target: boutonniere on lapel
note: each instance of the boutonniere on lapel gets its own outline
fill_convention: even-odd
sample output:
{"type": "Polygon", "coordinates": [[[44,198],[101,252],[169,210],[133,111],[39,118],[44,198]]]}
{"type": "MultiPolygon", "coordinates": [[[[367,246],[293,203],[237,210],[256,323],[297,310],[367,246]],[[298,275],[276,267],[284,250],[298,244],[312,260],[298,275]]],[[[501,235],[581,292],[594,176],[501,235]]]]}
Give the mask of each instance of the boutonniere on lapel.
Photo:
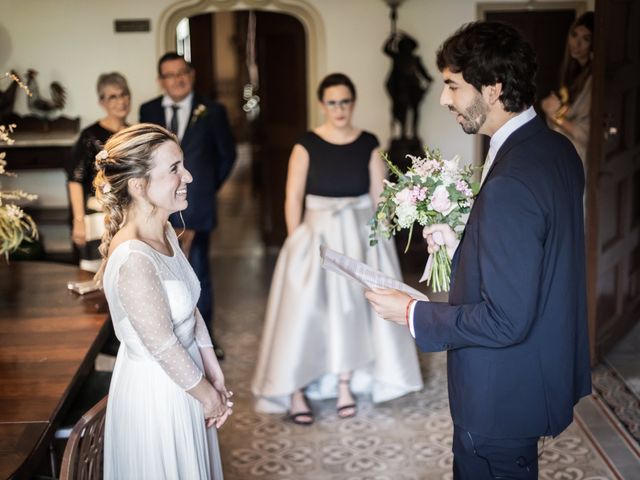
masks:
{"type": "Polygon", "coordinates": [[[190,126],[193,126],[198,120],[199,119],[207,115],[208,111],[206,106],[203,104],[199,104],[194,110],[191,117],[190,122],[190,126]]]}

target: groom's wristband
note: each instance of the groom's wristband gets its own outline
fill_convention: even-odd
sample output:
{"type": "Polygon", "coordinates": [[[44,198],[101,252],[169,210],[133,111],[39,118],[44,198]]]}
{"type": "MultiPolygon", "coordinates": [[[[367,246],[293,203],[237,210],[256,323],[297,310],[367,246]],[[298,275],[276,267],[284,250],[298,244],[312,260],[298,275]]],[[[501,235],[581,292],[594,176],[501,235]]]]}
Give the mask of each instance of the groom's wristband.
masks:
{"type": "Polygon", "coordinates": [[[409,316],[410,314],[411,306],[416,300],[412,298],[408,301],[406,308],[405,317],[405,322],[407,327],[409,327],[409,316]]]}

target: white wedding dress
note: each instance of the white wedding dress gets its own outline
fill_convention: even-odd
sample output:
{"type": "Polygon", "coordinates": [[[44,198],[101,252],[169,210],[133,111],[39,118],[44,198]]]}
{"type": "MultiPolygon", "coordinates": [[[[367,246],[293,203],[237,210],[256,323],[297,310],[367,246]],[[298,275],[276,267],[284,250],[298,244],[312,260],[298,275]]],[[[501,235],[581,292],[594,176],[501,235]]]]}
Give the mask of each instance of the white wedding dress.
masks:
{"type": "Polygon", "coordinates": [[[167,235],[173,251],[173,256],[164,255],[139,240],[125,241],[114,250],[108,260],[103,280],[104,288],[116,334],[121,343],[110,387],[106,416],[104,454],[104,478],[108,480],[223,479],[216,429],[206,427],[201,403],[186,392],[200,381],[204,373],[200,348],[211,348],[211,342],[205,325],[196,307],[200,291],[198,280],[180,248],[173,228],[167,228],[167,235]]]}

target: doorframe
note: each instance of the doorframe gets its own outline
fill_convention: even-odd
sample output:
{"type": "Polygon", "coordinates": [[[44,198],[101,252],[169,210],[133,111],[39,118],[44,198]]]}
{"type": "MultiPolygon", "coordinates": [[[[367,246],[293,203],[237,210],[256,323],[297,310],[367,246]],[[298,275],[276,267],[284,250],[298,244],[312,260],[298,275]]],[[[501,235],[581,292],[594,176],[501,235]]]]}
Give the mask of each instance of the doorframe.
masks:
{"type": "Polygon", "coordinates": [[[174,3],[165,9],[159,17],[156,42],[157,58],[166,52],[175,50],[175,32],[177,24],[182,18],[204,13],[213,13],[223,11],[246,10],[261,10],[286,14],[295,17],[303,25],[306,37],[307,103],[307,129],[316,124],[321,114],[318,103],[314,94],[316,87],[327,68],[326,39],[324,23],[320,14],[311,4],[304,0],[183,0],[174,3]]]}

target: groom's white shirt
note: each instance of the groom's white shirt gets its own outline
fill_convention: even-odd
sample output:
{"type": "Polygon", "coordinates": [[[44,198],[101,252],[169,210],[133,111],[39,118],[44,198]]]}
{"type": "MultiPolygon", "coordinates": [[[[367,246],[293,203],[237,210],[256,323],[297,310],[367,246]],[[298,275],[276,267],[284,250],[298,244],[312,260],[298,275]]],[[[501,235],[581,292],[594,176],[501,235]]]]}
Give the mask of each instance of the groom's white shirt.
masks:
{"type": "MultiPolygon", "coordinates": [[[[488,154],[483,169],[481,179],[481,185],[482,185],[497,154],[501,147],[511,134],[528,122],[532,120],[536,115],[535,109],[531,106],[519,114],[510,119],[496,131],[490,140],[490,144],[488,154]]],[[[414,320],[414,312],[417,301],[411,305],[408,322],[411,334],[415,339],[414,320]]]]}

